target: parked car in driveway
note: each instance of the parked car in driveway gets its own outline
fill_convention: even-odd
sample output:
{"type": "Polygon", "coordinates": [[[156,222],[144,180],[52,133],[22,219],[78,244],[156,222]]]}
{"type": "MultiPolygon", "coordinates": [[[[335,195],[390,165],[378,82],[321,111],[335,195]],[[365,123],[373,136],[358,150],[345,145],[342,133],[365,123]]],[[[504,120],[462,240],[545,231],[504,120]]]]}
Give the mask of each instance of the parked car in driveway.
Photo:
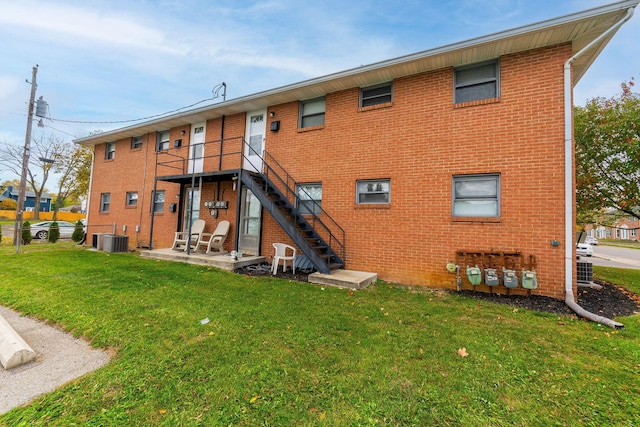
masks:
{"type": "Polygon", "coordinates": [[[576,249],[576,254],[580,256],[585,256],[589,257],[593,255],[593,249],[591,245],[587,243],[578,243],[576,249]]]}
{"type": "MultiPolygon", "coordinates": [[[[43,240],[47,239],[49,229],[53,221],[44,221],[31,225],[31,232],[34,238],[37,239],[43,240]]],[[[60,238],[71,238],[75,228],[75,224],[65,221],[57,221],[59,228],[60,234],[60,238]]]]}

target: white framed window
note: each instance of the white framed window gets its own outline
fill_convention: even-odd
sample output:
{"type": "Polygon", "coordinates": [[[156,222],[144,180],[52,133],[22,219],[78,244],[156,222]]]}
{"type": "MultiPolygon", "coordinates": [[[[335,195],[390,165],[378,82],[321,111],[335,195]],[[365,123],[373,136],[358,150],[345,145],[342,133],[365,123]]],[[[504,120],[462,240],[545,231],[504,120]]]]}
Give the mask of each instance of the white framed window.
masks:
{"type": "Polygon", "coordinates": [[[296,192],[298,196],[297,203],[297,208],[300,213],[304,215],[315,214],[320,214],[321,210],[322,192],[322,183],[305,183],[303,184],[297,184],[296,192]]]}
{"type": "Polygon", "coordinates": [[[453,176],[453,192],[452,215],[466,217],[496,217],[500,216],[500,174],[479,174],[477,175],[463,175],[453,176]]]}
{"type": "Polygon", "coordinates": [[[109,212],[110,202],[110,193],[101,193],[100,212],[109,212]]]}
{"type": "Polygon", "coordinates": [[[115,142],[107,142],[105,148],[105,159],[108,160],[114,159],[115,155],[115,142]]]}
{"type": "Polygon", "coordinates": [[[493,60],[470,65],[454,69],[454,101],[456,104],[466,102],[490,98],[494,98],[499,97],[499,60],[493,60]]]}
{"type": "Polygon", "coordinates": [[[131,138],[131,149],[140,149],[142,146],[143,140],[142,136],[136,136],[131,138]]]}
{"type": "Polygon", "coordinates": [[[160,191],[156,191],[152,198],[153,200],[153,213],[162,213],[164,210],[165,198],[165,194],[164,190],[158,190],[160,191]]]}
{"type": "Polygon", "coordinates": [[[322,97],[300,102],[300,110],[299,127],[302,128],[324,125],[325,119],[326,102],[325,97],[322,97]]]}
{"type": "Polygon", "coordinates": [[[376,180],[361,180],[356,182],[356,204],[390,204],[390,179],[378,179],[376,180]]]}
{"type": "Polygon", "coordinates": [[[170,145],[170,132],[171,131],[168,130],[164,131],[158,132],[157,137],[157,151],[159,151],[168,150],[170,145]]]}
{"type": "Polygon", "coordinates": [[[392,82],[382,84],[368,87],[360,89],[360,107],[366,107],[381,104],[392,102],[392,82]]]}
{"type": "Polygon", "coordinates": [[[137,206],[138,198],[138,192],[127,192],[126,195],[126,206],[129,207],[133,207],[137,206]]]}

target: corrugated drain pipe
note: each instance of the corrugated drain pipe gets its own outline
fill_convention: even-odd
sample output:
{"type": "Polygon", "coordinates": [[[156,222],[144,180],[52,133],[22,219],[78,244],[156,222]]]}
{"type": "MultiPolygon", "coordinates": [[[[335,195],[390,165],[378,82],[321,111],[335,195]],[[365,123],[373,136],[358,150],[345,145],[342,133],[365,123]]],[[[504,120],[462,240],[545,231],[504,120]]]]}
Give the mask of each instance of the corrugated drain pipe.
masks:
{"type": "Polygon", "coordinates": [[[564,67],[564,95],[565,117],[565,239],[565,303],[578,315],[589,320],[603,324],[612,328],[623,328],[624,325],[602,316],[597,315],[586,310],[576,303],[573,291],[574,240],[573,205],[574,201],[573,194],[573,163],[572,140],[573,118],[572,86],[571,65],[574,60],[617,29],[631,18],[634,12],[634,7],[629,7],[626,16],[566,61],[564,67]]]}

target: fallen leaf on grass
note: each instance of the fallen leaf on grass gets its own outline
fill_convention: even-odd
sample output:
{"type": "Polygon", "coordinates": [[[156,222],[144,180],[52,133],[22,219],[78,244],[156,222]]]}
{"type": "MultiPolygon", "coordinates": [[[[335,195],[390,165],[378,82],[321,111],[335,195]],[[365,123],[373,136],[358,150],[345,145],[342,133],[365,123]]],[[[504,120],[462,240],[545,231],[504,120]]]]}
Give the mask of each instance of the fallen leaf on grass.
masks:
{"type": "Polygon", "coordinates": [[[255,403],[260,396],[258,395],[256,395],[250,399],[250,403],[255,403]]]}
{"type": "Polygon", "coordinates": [[[167,412],[167,410],[165,409],[160,409],[159,412],[161,414],[166,414],[167,412]]]}
{"type": "Polygon", "coordinates": [[[470,354],[465,350],[467,349],[463,347],[463,348],[458,349],[457,354],[461,357],[466,357],[470,354]]]}

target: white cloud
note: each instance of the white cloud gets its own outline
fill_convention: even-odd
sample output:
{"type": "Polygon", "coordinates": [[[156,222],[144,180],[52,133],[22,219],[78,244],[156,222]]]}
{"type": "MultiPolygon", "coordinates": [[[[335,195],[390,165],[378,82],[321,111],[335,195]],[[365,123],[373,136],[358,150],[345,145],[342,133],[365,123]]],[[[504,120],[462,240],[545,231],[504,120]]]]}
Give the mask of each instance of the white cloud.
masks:
{"type": "Polygon", "coordinates": [[[98,42],[108,45],[116,45],[132,49],[142,48],[170,54],[180,54],[184,49],[171,43],[163,32],[158,29],[146,26],[122,12],[101,12],[95,9],[83,8],[59,4],[27,1],[23,0],[19,2],[3,3],[0,18],[0,22],[6,26],[23,28],[30,32],[38,33],[38,37],[55,38],[68,44],[80,46],[98,42]]]}

